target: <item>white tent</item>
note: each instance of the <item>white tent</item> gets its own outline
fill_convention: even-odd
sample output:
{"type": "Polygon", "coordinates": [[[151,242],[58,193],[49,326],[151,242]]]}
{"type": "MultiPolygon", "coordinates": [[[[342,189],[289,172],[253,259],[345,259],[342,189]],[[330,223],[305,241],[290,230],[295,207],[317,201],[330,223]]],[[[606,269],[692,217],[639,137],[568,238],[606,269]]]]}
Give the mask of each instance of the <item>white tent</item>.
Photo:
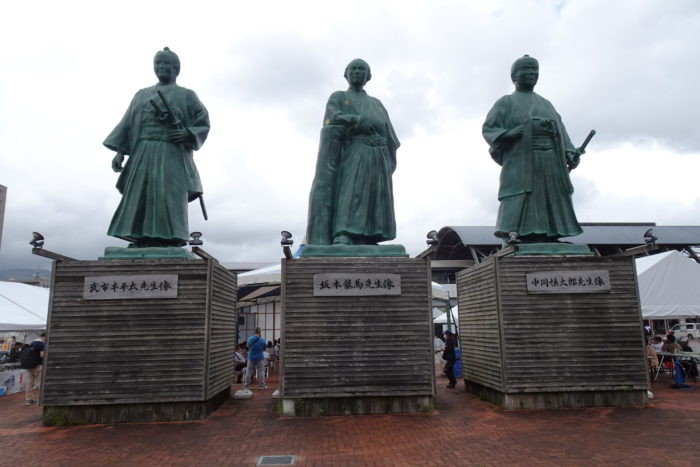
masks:
{"type": "Polygon", "coordinates": [[[238,274],[238,286],[255,285],[262,284],[281,283],[281,263],[277,263],[272,265],[238,274]]]}
{"type": "MultiPolygon", "coordinates": [[[[451,324],[458,326],[459,320],[458,309],[458,305],[452,307],[450,321],[451,319],[451,324]]],[[[441,315],[436,317],[433,321],[436,324],[447,324],[447,313],[442,313],[441,315]]]]}
{"type": "Polygon", "coordinates": [[[700,317],[700,264],[686,256],[676,251],[673,251],[637,259],[638,278],[642,315],[646,319],[685,318],[700,317]]]}
{"type": "Polygon", "coordinates": [[[47,316],[50,290],[48,288],[38,287],[20,283],[0,281],[0,331],[24,331],[45,329],[47,316]]]}

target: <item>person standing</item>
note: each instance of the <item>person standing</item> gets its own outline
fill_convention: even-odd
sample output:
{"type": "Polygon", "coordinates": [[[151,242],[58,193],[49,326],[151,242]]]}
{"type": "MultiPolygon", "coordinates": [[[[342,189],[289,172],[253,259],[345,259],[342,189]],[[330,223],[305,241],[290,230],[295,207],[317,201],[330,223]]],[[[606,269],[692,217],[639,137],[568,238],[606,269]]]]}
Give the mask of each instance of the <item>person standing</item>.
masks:
{"type": "Polygon", "coordinates": [[[445,348],[443,352],[442,359],[446,361],[445,368],[445,372],[449,380],[448,388],[454,388],[456,385],[456,379],[454,375],[454,366],[456,358],[454,335],[449,329],[444,332],[445,344],[445,348]]]}
{"type": "Polygon", "coordinates": [[[261,336],[261,331],[260,327],[256,327],[253,335],[248,339],[247,344],[248,349],[246,373],[243,385],[243,390],[247,390],[251,382],[253,371],[257,372],[259,383],[259,389],[263,390],[266,389],[265,378],[265,364],[264,351],[266,347],[266,342],[261,336]]]}
{"type": "Polygon", "coordinates": [[[27,380],[25,390],[25,405],[31,405],[39,402],[34,398],[33,393],[33,387],[40,378],[43,365],[43,360],[45,352],[45,345],[46,335],[43,333],[22,351],[20,355],[20,368],[27,370],[27,380]]]}
{"type": "Polygon", "coordinates": [[[575,148],[571,142],[560,116],[550,102],[533,91],[539,76],[539,65],[536,59],[526,55],[513,62],[511,69],[511,78],[515,86],[514,92],[499,99],[490,110],[482,127],[483,136],[490,147],[489,152],[494,161],[501,166],[500,183],[498,198],[500,202],[496,224],[495,235],[506,240],[516,237],[525,243],[556,242],[558,238],[579,235],[582,231],[575,214],[572,201],[573,187],[568,173],[579,165],[580,156],[585,152],[582,148],[575,148]]]}

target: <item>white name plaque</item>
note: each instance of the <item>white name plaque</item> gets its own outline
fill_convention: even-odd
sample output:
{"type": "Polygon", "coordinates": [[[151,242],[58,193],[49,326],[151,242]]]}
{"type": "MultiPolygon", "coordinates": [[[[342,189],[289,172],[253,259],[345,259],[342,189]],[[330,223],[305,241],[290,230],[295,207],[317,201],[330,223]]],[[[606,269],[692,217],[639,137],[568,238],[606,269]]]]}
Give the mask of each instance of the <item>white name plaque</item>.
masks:
{"type": "Polygon", "coordinates": [[[323,273],[321,274],[314,274],[314,296],[365,296],[388,295],[401,295],[401,276],[397,274],[373,273],[323,273]]]}
{"type": "Polygon", "coordinates": [[[156,275],[128,275],[84,277],[84,283],[83,298],[89,300],[136,299],[177,298],[178,280],[178,275],[172,274],[167,275],[160,274],[156,275]]]}
{"type": "Polygon", "coordinates": [[[569,270],[567,271],[545,271],[526,274],[527,286],[528,293],[602,293],[610,291],[609,270],[569,270]]]}

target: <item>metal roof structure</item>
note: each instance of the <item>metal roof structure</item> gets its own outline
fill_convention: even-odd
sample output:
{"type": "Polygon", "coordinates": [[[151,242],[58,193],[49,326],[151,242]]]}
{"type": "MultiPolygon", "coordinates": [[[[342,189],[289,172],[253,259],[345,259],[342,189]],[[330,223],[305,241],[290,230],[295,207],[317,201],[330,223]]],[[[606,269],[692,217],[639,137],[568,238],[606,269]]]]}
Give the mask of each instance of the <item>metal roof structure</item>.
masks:
{"type": "MultiPolygon", "coordinates": [[[[684,251],[699,262],[700,260],[691,247],[700,245],[700,226],[658,226],[654,223],[580,223],[584,233],[575,237],[562,238],[561,241],[588,245],[593,253],[599,256],[618,255],[645,244],[645,234],[650,228],[657,238],[656,243],[658,249],[652,252],[645,250],[640,253],[645,254],[674,250],[684,251]]],[[[429,256],[434,261],[468,261],[477,263],[483,258],[499,251],[502,247],[501,239],[494,236],[494,226],[447,226],[440,229],[437,236],[438,242],[420,254],[419,257],[429,256]]]]}

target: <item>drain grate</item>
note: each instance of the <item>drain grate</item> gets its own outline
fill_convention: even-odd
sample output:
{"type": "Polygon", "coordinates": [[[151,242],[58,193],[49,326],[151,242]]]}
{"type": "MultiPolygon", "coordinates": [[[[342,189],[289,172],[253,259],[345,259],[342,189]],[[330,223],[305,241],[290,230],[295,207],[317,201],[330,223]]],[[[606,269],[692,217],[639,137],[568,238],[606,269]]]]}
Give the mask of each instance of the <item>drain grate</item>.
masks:
{"type": "Polygon", "coordinates": [[[294,465],[296,461],[296,456],[292,455],[277,455],[273,456],[261,456],[258,460],[256,466],[269,466],[290,465],[294,465]]]}

